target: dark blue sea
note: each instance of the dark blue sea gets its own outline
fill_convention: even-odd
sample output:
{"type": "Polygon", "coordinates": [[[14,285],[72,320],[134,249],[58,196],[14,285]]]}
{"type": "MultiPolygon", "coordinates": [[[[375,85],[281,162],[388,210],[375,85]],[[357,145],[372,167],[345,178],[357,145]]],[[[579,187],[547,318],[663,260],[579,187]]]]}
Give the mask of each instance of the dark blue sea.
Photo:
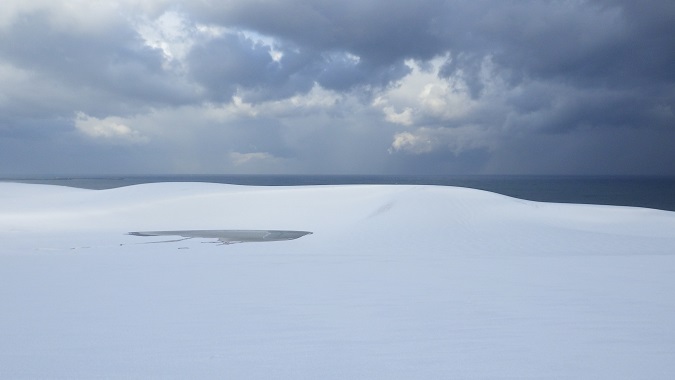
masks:
{"type": "Polygon", "coordinates": [[[91,189],[106,189],[138,184],[158,182],[202,182],[270,186],[320,185],[349,184],[417,184],[466,187],[485,190],[523,199],[550,202],[617,205],[643,207],[675,211],[675,177],[661,177],[557,176],[440,176],[418,175],[173,175],[167,176],[61,177],[27,178],[6,178],[2,180],[29,183],[52,184],[91,189]]]}

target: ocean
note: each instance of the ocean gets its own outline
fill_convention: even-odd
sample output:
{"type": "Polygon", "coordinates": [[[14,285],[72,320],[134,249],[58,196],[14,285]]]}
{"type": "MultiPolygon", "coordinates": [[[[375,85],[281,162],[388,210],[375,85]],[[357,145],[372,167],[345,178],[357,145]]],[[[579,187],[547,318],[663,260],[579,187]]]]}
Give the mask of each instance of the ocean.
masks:
{"type": "Polygon", "coordinates": [[[454,176],[428,175],[165,175],[146,176],[59,177],[3,178],[2,181],[49,184],[91,189],[107,189],[138,184],[160,182],[202,182],[265,186],[330,185],[355,184],[392,184],[457,186],[479,189],[528,200],[548,202],[614,205],[644,207],[664,210],[675,211],[675,177],[605,176],[454,176]]]}

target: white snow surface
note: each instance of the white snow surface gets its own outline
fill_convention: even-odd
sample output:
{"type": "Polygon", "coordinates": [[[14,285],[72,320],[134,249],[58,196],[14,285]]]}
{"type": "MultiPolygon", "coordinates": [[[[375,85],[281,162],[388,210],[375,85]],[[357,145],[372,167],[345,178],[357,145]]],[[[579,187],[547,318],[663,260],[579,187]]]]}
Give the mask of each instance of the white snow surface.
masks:
{"type": "Polygon", "coordinates": [[[184,379],[188,378],[247,379],[670,379],[675,373],[675,213],[641,208],[530,202],[478,190],[451,187],[350,185],[344,186],[260,187],[197,183],[147,184],[107,190],[89,190],[43,185],[0,183],[0,379],[184,379]],[[171,238],[128,236],[129,231],[211,230],[310,230],[313,234],[289,241],[219,245],[206,238],[160,243],[171,238]]]}

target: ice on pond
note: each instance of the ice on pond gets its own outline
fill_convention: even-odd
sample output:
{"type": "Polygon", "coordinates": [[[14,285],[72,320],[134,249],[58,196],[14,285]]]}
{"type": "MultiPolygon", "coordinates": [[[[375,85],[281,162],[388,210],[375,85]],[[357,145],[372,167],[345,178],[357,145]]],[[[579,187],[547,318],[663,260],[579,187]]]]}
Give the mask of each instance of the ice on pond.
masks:
{"type": "Polygon", "coordinates": [[[183,238],[178,240],[194,238],[216,239],[223,244],[230,244],[248,242],[264,242],[293,240],[312,233],[307,231],[268,230],[178,230],[174,231],[146,231],[130,232],[129,235],[140,236],[179,236],[183,238]]]}

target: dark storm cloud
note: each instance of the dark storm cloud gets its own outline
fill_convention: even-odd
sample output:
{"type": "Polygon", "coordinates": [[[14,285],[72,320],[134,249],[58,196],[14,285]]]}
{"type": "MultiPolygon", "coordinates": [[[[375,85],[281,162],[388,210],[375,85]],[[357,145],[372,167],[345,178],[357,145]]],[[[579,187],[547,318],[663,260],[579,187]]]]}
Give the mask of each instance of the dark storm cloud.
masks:
{"type": "Polygon", "coordinates": [[[247,90],[248,95],[247,100],[259,101],[289,97],[297,93],[306,93],[311,89],[320,72],[319,57],[300,48],[289,49],[279,60],[273,60],[271,47],[252,40],[241,33],[227,35],[212,39],[193,47],[188,57],[188,62],[191,74],[202,86],[208,90],[209,98],[218,101],[227,101],[240,90],[247,90]]]}
{"type": "MultiPolygon", "coordinates": [[[[662,2],[649,1],[640,3],[641,8],[670,14],[665,17],[642,17],[634,8],[615,3],[598,4],[591,2],[583,3],[579,6],[571,7],[569,2],[550,3],[544,7],[531,6],[525,10],[511,14],[513,21],[505,24],[493,23],[487,29],[491,40],[500,47],[495,56],[495,61],[523,77],[571,83],[579,87],[631,88],[637,86],[660,85],[664,79],[673,80],[673,45],[667,36],[675,32],[672,21],[675,15],[672,9],[662,9],[662,2]]],[[[497,20],[502,21],[507,17],[500,16],[497,20]]]]}
{"type": "MultiPolygon", "coordinates": [[[[482,60],[489,55],[499,70],[499,75],[513,86],[529,86],[531,81],[566,84],[580,90],[613,89],[617,91],[645,91],[647,96],[661,96],[662,102],[672,104],[673,80],[675,76],[675,50],[671,35],[675,35],[675,12],[673,4],[666,1],[629,2],[611,1],[545,1],[535,0],[512,2],[488,0],[466,1],[423,1],[419,2],[366,0],[342,2],[296,0],[292,1],[260,1],[234,2],[225,6],[213,5],[200,9],[204,18],[230,25],[234,25],[290,41],[303,47],[311,65],[304,66],[305,70],[294,74],[319,80],[326,87],[341,89],[371,80],[373,74],[386,72],[408,58],[423,60],[450,52],[452,56],[440,74],[448,77],[461,71],[473,97],[477,97],[483,87],[480,73],[482,60]],[[339,60],[319,60],[314,52],[326,52],[342,51],[357,55],[362,61],[355,68],[339,60]]],[[[400,71],[394,70],[395,74],[388,77],[383,74],[379,84],[385,85],[401,78],[400,71]]],[[[258,72],[270,73],[269,66],[259,68],[258,72]]],[[[606,112],[606,107],[600,107],[597,112],[606,112]]],[[[646,94],[639,94],[634,101],[646,94]]],[[[648,112],[642,108],[638,113],[648,112]]]]}
{"type": "Polygon", "coordinates": [[[389,64],[377,65],[361,59],[346,51],[312,50],[294,43],[286,43],[282,40],[277,41],[275,47],[282,52],[278,59],[273,59],[272,47],[253,40],[242,33],[236,33],[210,39],[193,47],[188,57],[188,64],[193,77],[208,91],[210,99],[217,101],[227,101],[240,90],[242,95],[249,101],[260,101],[283,98],[308,92],[317,83],[327,89],[339,91],[348,91],[353,88],[368,86],[383,87],[407,74],[410,70],[400,61],[389,64]]]}
{"type": "Polygon", "coordinates": [[[540,130],[547,133],[561,133],[582,127],[639,127],[660,126],[669,121],[661,119],[658,113],[658,108],[654,104],[654,99],[625,91],[614,91],[606,89],[580,89],[563,86],[548,86],[541,88],[537,85],[531,85],[527,92],[506,98],[513,118],[505,123],[505,127],[520,127],[526,130],[540,130]]]}
{"type": "Polygon", "coordinates": [[[188,60],[191,73],[202,85],[209,89],[212,98],[225,102],[233,96],[239,86],[248,87],[256,87],[264,83],[279,84],[279,66],[272,60],[269,47],[259,44],[241,35],[228,34],[223,37],[211,40],[192,49],[188,60]]]}
{"type": "Polygon", "coordinates": [[[530,1],[509,2],[489,0],[451,1],[430,0],[413,2],[407,1],[359,0],[340,2],[300,0],[285,1],[243,1],[201,8],[204,17],[228,25],[233,25],[290,40],[308,48],[319,51],[341,50],[350,52],[375,64],[388,64],[407,58],[425,60],[448,51],[469,56],[492,54],[499,57],[508,65],[534,71],[540,70],[545,74],[580,67],[579,62],[583,61],[585,66],[610,54],[622,31],[624,14],[620,7],[575,1],[530,1]]]}
{"type": "Polygon", "coordinates": [[[238,1],[222,4],[216,2],[191,5],[205,19],[228,25],[232,25],[289,40],[317,51],[348,51],[365,59],[380,64],[390,64],[404,57],[411,57],[423,59],[430,58],[438,52],[434,30],[437,12],[443,10],[444,0],[408,1],[372,1],[351,0],[338,2],[332,1],[312,1],[306,0],[272,1],[256,0],[258,1],[238,1]]]}

